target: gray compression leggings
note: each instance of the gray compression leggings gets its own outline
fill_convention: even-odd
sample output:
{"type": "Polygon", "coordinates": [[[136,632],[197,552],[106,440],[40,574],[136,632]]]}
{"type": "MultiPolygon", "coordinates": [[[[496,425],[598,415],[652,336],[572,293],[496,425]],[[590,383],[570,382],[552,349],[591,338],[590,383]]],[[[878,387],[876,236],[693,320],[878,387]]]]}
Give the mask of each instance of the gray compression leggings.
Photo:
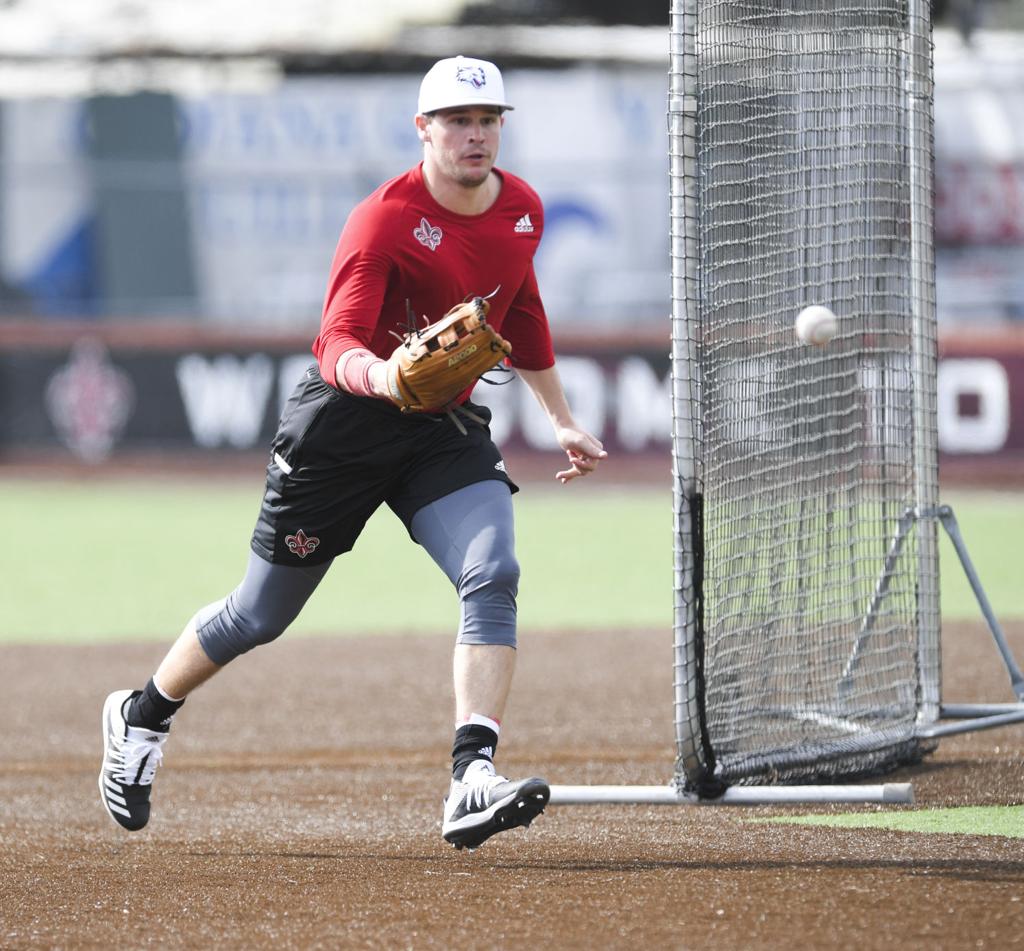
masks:
{"type": "MultiPolygon", "coordinates": [[[[412,517],[412,534],[450,579],[459,594],[461,609],[458,643],[516,646],[516,597],[520,569],[514,553],[512,496],[505,482],[490,480],[469,485],[424,507],[412,517]]],[[[195,621],[199,643],[212,662],[222,666],[237,656],[280,636],[296,617],[327,572],[331,562],[309,567],[273,565],[251,552],[245,578],[229,596],[198,611],[195,621]]]]}

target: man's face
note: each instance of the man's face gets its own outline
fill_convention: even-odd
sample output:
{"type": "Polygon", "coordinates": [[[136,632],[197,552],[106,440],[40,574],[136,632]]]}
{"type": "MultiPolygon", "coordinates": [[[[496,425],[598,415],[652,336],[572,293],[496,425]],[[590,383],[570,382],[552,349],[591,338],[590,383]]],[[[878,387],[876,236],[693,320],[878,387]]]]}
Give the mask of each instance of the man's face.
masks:
{"type": "Polygon", "coordinates": [[[477,187],[486,180],[497,157],[503,120],[499,109],[485,106],[469,106],[440,110],[429,117],[417,116],[416,120],[419,136],[426,146],[426,158],[445,176],[455,183],[464,187],[477,187]]]}

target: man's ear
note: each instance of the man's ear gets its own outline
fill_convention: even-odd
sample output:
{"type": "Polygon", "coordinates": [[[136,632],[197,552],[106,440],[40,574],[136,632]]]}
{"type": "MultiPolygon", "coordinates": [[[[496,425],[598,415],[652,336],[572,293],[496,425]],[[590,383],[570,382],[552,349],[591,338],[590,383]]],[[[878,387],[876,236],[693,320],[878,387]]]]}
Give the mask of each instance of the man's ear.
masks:
{"type": "Polygon", "coordinates": [[[421,114],[415,116],[414,120],[416,125],[418,138],[423,143],[427,143],[431,141],[430,134],[430,119],[421,114]]]}

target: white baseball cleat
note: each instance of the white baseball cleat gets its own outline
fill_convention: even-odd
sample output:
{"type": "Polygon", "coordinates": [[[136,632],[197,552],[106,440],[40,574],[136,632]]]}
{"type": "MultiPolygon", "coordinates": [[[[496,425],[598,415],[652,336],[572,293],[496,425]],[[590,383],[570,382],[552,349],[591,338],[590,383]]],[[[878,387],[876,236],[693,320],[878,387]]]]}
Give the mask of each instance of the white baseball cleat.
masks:
{"type": "Polygon", "coordinates": [[[124,719],[124,707],[139,691],[122,690],[109,694],[104,705],[102,719],[104,755],[99,777],[99,787],[101,802],[112,819],[127,830],[134,831],[140,830],[147,824],[150,814],[150,795],[155,772],[162,759],[162,749],[169,733],[129,726],[124,719]]]}
{"type": "Polygon", "coordinates": [[[494,773],[483,760],[471,765],[461,781],[453,779],[449,793],[445,800],[442,827],[442,836],[457,849],[475,849],[490,837],[500,832],[519,827],[528,827],[533,820],[544,811],[550,797],[550,788],[544,780],[536,777],[515,781],[511,781],[494,773]]]}

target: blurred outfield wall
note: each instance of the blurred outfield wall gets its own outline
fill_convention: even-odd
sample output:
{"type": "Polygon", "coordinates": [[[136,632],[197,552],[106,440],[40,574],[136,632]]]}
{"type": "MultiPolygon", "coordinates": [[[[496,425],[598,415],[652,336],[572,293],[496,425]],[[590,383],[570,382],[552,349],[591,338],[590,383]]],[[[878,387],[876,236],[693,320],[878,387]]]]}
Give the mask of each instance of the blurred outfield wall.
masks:
{"type": "MultiPolygon", "coordinates": [[[[0,325],[0,463],[41,460],[51,463],[94,463],[147,453],[228,461],[245,453],[267,452],[284,401],[313,360],[308,337],[198,330],[186,335],[174,325],[109,324],[91,328],[65,323],[44,328],[25,323],[0,325]]],[[[947,470],[970,476],[992,464],[1001,483],[1024,489],[1024,329],[941,335],[937,401],[940,451],[947,470]]],[[[668,327],[662,335],[636,333],[602,337],[556,336],[560,374],[577,418],[619,456],[669,452],[671,423],[668,327]]],[[[525,386],[517,380],[501,385],[478,384],[474,398],[495,408],[492,434],[501,447],[514,452],[557,452],[548,423],[525,386]]],[[[885,427],[894,408],[872,402],[877,374],[910,381],[905,367],[874,362],[868,353],[860,366],[859,405],[864,425],[885,427]]],[[[760,432],[756,407],[738,403],[730,409],[749,439],[763,448],[766,439],[785,439],[785,432],[760,432]]],[[[755,371],[762,376],[772,369],[761,361],[755,371]]]]}

